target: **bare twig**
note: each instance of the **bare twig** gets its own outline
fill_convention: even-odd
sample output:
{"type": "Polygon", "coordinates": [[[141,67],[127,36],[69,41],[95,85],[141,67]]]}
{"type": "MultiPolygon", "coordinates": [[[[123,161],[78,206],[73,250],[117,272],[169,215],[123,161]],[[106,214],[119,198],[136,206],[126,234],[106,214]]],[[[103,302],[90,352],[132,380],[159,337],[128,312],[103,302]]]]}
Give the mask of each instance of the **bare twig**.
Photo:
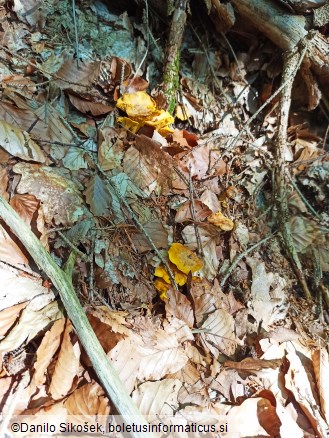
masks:
{"type": "Polygon", "coordinates": [[[288,203],[285,152],[287,141],[287,133],[289,112],[291,101],[291,91],[294,78],[308,47],[306,42],[301,55],[296,48],[285,55],[281,86],[282,92],[280,103],[279,128],[275,152],[274,186],[275,202],[278,214],[277,221],[283,244],[290,259],[295,273],[298,280],[301,285],[306,299],[311,299],[312,296],[307,284],[298,254],[295,247],[289,220],[289,208],[288,203]]]}
{"type": "Polygon", "coordinates": [[[241,254],[237,255],[232,263],[225,272],[224,274],[224,278],[222,280],[220,284],[221,287],[223,287],[230,276],[241,260],[247,255],[252,252],[259,247],[269,240],[273,238],[277,233],[273,233],[258,242],[245,250],[241,254]]]}
{"type": "Polygon", "coordinates": [[[193,222],[196,237],[198,249],[199,254],[203,256],[203,258],[205,257],[200,237],[199,230],[197,224],[195,211],[194,200],[194,192],[192,179],[191,174],[191,164],[189,167],[189,184],[190,204],[190,210],[193,222]]]}
{"type": "Polygon", "coordinates": [[[78,29],[77,24],[76,11],[76,7],[75,0],[72,0],[72,8],[73,20],[74,28],[75,40],[75,44],[77,68],[79,69],[79,55],[80,57],[79,50],[78,29]]]}

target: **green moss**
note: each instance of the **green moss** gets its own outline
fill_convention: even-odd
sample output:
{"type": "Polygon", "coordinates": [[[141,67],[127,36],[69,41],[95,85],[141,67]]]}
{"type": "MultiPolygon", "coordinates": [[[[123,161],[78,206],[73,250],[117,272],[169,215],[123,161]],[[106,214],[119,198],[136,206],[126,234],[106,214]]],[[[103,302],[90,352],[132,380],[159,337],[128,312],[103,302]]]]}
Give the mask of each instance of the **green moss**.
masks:
{"type": "Polygon", "coordinates": [[[176,96],[179,86],[179,75],[180,55],[178,51],[173,62],[168,65],[166,73],[164,74],[165,94],[167,99],[168,105],[168,113],[173,114],[176,104],[176,96]]]}

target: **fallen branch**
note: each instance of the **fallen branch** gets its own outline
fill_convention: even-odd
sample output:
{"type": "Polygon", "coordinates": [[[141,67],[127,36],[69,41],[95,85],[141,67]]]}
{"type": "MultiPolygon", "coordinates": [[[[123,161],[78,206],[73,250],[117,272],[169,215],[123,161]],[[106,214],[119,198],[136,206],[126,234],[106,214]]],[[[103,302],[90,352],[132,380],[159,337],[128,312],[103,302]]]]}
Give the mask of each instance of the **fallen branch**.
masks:
{"type": "MultiPolygon", "coordinates": [[[[240,15],[249,21],[261,32],[266,36],[275,44],[283,50],[291,50],[298,45],[301,40],[306,36],[310,28],[314,26],[310,18],[302,15],[296,15],[286,11],[285,9],[281,7],[279,2],[275,3],[270,0],[232,0],[233,5],[240,15]]],[[[321,91],[329,96],[329,43],[327,39],[318,32],[312,31],[314,38],[308,52],[312,72],[315,74],[321,86],[321,91]]]]}
{"type": "MultiPolygon", "coordinates": [[[[138,419],[139,424],[147,424],[141,416],[137,407],[128,394],[126,389],[115,369],[108,359],[95,334],[92,329],[84,311],[77,297],[71,282],[71,278],[67,274],[62,271],[29,228],[0,194],[0,216],[8,226],[19,239],[39,267],[49,278],[60,294],[61,300],[81,342],[105,391],[126,423],[130,424],[134,420],[138,419]]],[[[131,432],[132,436],[136,438],[147,438],[153,437],[153,433],[141,432],[131,432]]]]}
{"type": "Polygon", "coordinates": [[[299,257],[294,244],[289,218],[289,212],[287,188],[288,184],[285,156],[286,156],[288,120],[291,101],[291,91],[296,72],[296,68],[300,62],[302,54],[296,48],[285,54],[283,71],[282,76],[282,84],[285,84],[281,96],[280,103],[279,126],[275,152],[274,185],[274,189],[275,203],[277,211],[277,223],[283,242],[284,247],[290,259],[297,278],[302,287],[306,299],[311,299],[312,296],[310,292],[304,275],[299,257]]]}

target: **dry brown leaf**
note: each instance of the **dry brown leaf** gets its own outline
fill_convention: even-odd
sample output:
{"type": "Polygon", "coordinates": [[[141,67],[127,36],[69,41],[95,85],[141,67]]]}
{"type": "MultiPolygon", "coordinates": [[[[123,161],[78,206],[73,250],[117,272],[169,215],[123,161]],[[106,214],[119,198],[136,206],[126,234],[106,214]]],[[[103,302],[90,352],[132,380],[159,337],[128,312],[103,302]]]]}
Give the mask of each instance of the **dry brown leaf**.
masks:
{"type": "Polygon", "coordinates": [[[16,305],[14,305],[1,311],[0,312],[0,339],[3,339],[5,334],[9,331],[10,327],[15,323],[18,318],[19,314],[21,313],[22,309],[24,309],[28,303],[24,302],[16,305]]]}
{"type": "Polygon", "coordinates": [[[97,79],[99,75],[100,69],[100,62],[79,62],[79,67],[74,59],[70,59],[65,61],[59,70],[57,71],[56,76],[64,80],[57,79],[56,84],[62,89],[71,89],[76,92],[82,94],[86,92],[85,86],[91,86],[97,79]]]}
{"type": "MultiPolygon", "coordinates": [[[[154,244],[158,248],[168,248],[168,233],[167,231],[159,220],[152,220],[144,225],[144,228],[149,236],[150,236],[154,244]]],[[[134,233],[131,237],[135,247],[140,252],[144,252],[153,249],[143,233],[139,232],[140,233],[134,233]]]]}
{"type": "Polygon", "coordinates": [[[44,140],[45,138],[49,141],[59,141],[65,143],[71,143],[73,139],[72,134],[59,116],[58,112],[52,108],[48,101],[47,106],[47,115],[46,124],[43,120],[46,118],[42,114],[43,107],[41,107],[34,112],[28,107],[26,108],[19,108],[7,102],[0,102],[0,115],[1,119],[16,127],[26,131],[28,130],[33,138],[39,140],[44,140]]]}
{"type": "MultiPolygon", "coordinates": [[[[84,417],[93,416],[105,416],[109,414],[110,410],[108,400],[105,396],[104,392],[100,385],[95,382],[86,384],[81,387],[76,389],[68,398],[65,402],[64,406],[66,407],[69,415],[80,416],[84,417]]],[[[86,417],[86,421],[90,422],[90,417],[88,421],[86,417]]]]}
{"type": "Polygon", "coordinates": [[[223,309],[218,309],[209,315],[199,328],[201,329],[200,339],[205,349],[209,350],[216,358],[222,353],[228,356],[233,356],[238,344],[235,334],[235,326],[233,317],[223,309]]]}
{"type": "Polygon", "coordinates": [[[62,224],[66,226],[75,223],[78,219],[85,211],[83,207],[84,203],[76,184],[71,180],[55,173],[54,168],[35,165],[27,163],[18,163],[13,167],[14,172],[22,175],[21,180],[16,190],[21,194],[28,193],[33,195],[43,203],[43,209],[46,221],[50,224],[53,219],[56,224],[62,224]]]}
{"type": "Polygon", "coordinates": [[[110,360],[117,371],[121,380],[124,384],[129,394],[135,387],[137,382],[137,378],[140,366],[141,358],[144,353],[140,350],[140,346],[142,343],[140,337],[130,333],[129,337],[126,338],[119,342],[107,355],[110,360]]]}
{"type": "Polygon", "coordinates": [[[98,116],[102,115],[107,114],[112,111],[113,111],[114,107],[100,102],[95,102],[85,99],[79,97],[73,94],[69,93],[68,96],[73,106],[79,111],[84,114],[88,114],[88,113],[94,116],[98,116]]]}
{"type": "MultiPolygon", "coordinates": [[[[0,291],[0,311],[13,306],[17,304],[26,302],[31,300],[35,297],[49,294],[50,293],[48,289],[42,286],[42,278],[36,274],[34,275],[33,271],[22,272],[22,270],[16,269],[0,262],[0,282],[1,286],[0,291]],[[18,295],[17,291],[21,291],[18,295]]],[[[52,291],[51,296],[53,297],[52,291]]]]}
{"type": "Polygon", "coordinates": [[[136,144],[128,149],[125,155],[123,163],[124,167],[124,171],[130,178],[134,184],[142,190],[145,194],[150,195],[153,191],[157,194],[167,194],[174,181],[178,179],[178,177],[174,170],[172,159],[169,154],[161,150],[160,144],[143,135],[141,135],[136,137],[136,144]]]}
{"type": "Polygon", "coordinates": [[[287,310],[287,306],[284,306],[286,298],[284,289],[286,284],[285,280],[277,274],[273,274],[272,272],[266,273],[265,264],[256,257],[247,257],[247,264],[251,267],[252,271],[251,300],[250,306],[252,314],[258,323],[261,323],[265,330],[269,330],[269,326],[279,319],[282,319],[287,310]]]}
{"type": "Polygon", "coordinates": [[[35,297],[23,310],[16,325],[12,328],[5,338],[0,343],[0,351],[4,351],[6,352],[11,351],[21,346],[24,342],[28,342],[31,340],[52,322],[58,319],[62,316],[56,301],[53,301],[48,304],[47,303],[55,298],[52,292],[47,295],[35,297]]]}
{"type": "Polygon", "coordinates": [[[9,197],[8,192],[7,194],[8,176],[7,169],[4,167],[0,167],[0,193],[4,198],[4,199],[8,201],[9,197]]]}
{"type": "Polygon", "coordinates": [[[162,379],[164,380],[153,382],[146,382],[140,385],[132,394],[132,398],[138,407],[141,414],[148,416],[148,421],[157,420],[162,415],[171,415],[178,407],[178,393],[183,383],[176,379],[162,379]]]}
{"type": "Polygon", "coordinates": [[[121,168],[121,163],[124,156],[125,146],[124,142],[127,136],[127,131],[122,129],[114,128],[105,128],[100,130],[99,135],[98,159],[100,165],[104,171],[121,168]]]}
{"type": "Polygon", "coordinates": [[[24,248],[22,247],[20,243],[11,232],[6,225],[2,225],[0,220],[0,260],[4,262],[8,263],[13,266],[24,266],[22,267],[28,266],[29,262],[24,248]]]}
{"type": "Polygon", "coordinates": [[[314,429],[322,437],[327,436],[323,432],[328,428],[318,409],[319,401],[316,396],[315,383],[310,380],[311,374],[306,367],[306,362],[301,360],[302,356],[298,355],[294,347],[291,343],[287,343],[288,354],[286,356],[290,364],[289,369],[285,377],[286,388],[291,391],[300,407],[308,419],[314,429]]]}
{"type": "Polygon", "coordinates": [[[78,342],[73,345],[69,334],[72,332],[73,328],[70,322],[68,320],[64,333],[58,357],[49,388],[49,392],[55,401],[67,395],[71,389],[78,374],[79,370],[80,348],[78,342]]]}
{"type": "Polygon", "coordinates": [[[241,431],[243,431],[243,436],[248,437],[255,437],[260,436],[264,437],[273,436],[280,436],[280,432],[281,422],[278,416],[277,416],[275,408],[268,399],[256,397],[258,398],[251,398],[246,400],[239,406],[234,406],[229,412],[226,418],[229,428],[230,436],[241,436],[241,431]]]}
{"type": "Polygon", "coordinates": [[[181,223],[186,221],[195,220],[201,222],[211,215],[212,211],[202,202],[198,200],[194,200],[193,204],[194,212],[194,217],[192,217],[191,210],[192,206],[190,201],[185,202],[184,204],[179,207],[176,213],[175,220],[176,223],[181,223]]]}
{"type": "Polygon", "coordinates": [[[32,381],[31,385],[37,388],[44,383],[46,378],[45,374],[48,367],[56,352],[60,345],[61,337],[64,329],[65,323],[65,318],[62,318],[56,321],[55,321],[50,330],[46,332],[38,349],[36,355],[36,361],[33,367],[35,371],[33,375],[32,381]]]}
{"type": "Polygon", "coordinates": [[[206,189],[202,194],[200,198],[200,201],[208,207],[212,212],[213,213],[215,213],[220,210],[220,203],[218,199],[216,194],[211,190],[210,189],[206,189]]]}
{"type": "Polygon", "coordinates": [[[188,327],[192,328],[194,324],[194,318],[193,311],[191,303],[186,296],[177,290],[171,288],[167,292],[167,300],[165,306],[167,319],[169,316],[173,316],[185,322],[188,327]]]}
{"type": "Polygon", "coordinates": [[[322,348],[315,350],[312,354],[312,358],[314,370],[316,378],[317,385],[320,397],[320,406],[326,420],[327,424],[329,424],[329,398],[328,394],[329,374],[329,359],[327,349],[322,348]]]}
{"type": "Polygon", "coordinates": [[[11,155],[22,159],[26,161],[33,161],[43,163],[46,161],[46,157],[43,152],[40,148],[31,138],[28,132],[23,131],[16,127],[7,123],[6,121],[2,120],[0,123],[0,146],[11,155]]]}
{"type": "Polygon", "coordinates": [[[257,375],[257,371],[265,370],[269,368],[273,369],[277,368],[282,365],[282,360],[280,359],[267,360],[254,358],[248,357],[250,358],[246,358],[239,362],[229,361],[224,362],[224,366],[228,368],[235,369],[240,373],[247,375],[257,375]]]}
{"type": "Polygon", "coordinates": [[[15,195],[10,199],[10,204],[15,210],[26,224],[30,225],[33,217],[37,211],[40,203],[40,201],[35,198],[35,196],[28,194],[23,195],[15,195]]]}
{"type": "Polygon", "coordinates": [[[167,374],[176,372],[184,366],[187,362],[188,358],[185,352],[182,344],[186,341],[193,341],[194,339],[190,329],[181,321],[175,318],[171,318],[170,322],[165,320],[163,324],[163,328],[144,331],[141,335],[143,343],[140,349],[143,355],[140,362],[139,374],[139,378],[143,380],[159,380],[167,374]]]}

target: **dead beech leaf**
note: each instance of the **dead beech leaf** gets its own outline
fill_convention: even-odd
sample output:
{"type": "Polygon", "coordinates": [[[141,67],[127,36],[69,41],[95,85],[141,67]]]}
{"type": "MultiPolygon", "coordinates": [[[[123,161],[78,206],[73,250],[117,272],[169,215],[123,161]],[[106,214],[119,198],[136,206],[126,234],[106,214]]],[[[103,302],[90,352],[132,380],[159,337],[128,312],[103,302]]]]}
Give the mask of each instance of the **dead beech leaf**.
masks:
{"type": "Polygon", "coordinates": [[[194,316],[192,307],[191,303],[185,295],[178,291],[173,289],[169,289],[167,293],[167,300],[165,305],[166,313],[167,318],[170,314],[171,315],[185,322],[188,327],[192,328],[194,324],[194,316]]]}
{"type": "Polygon", "coordinates": [[[176,213],[175,220],[176,223],[181,223],[192,219],[201,222],[212,214],[212,212],[204,203],[199,200],[194,200],[193,204],[194,210],[195,218],[192,218],[191,209],[191,201],[188,201],[179,207],[176,213]]]}
{"type": "Polygon", "coordinates": [[[78,85],[91,86],[96,79],[98,78],[100,69],[100,62],[79,62],[79,67],[74,59],[69,59],[62,64],[61,68],[57,71],[56,76],[62,78],[56,80],[56,84],[62,89],[71,89],[77,93],[81,93],[82,94],[86,92],[86,88],[78,85]]]}
{"type": "Polygon", "coordinates": [[[232,436],[241,436],[241,430],[243,430],[243,435],[247,437],[255,437],[260,436],[264,437],[269,436],[280,436],[280,432],[281,422],[276,413],[275,406],[272,405],[268,399],[258,397],[246,399],[240,406],[234,406],[228,413],[226,420],[230,427],[229,431],[232,436]]]}
{"type": "Polygon", "coordinates": [[[10,204],[15,210],[26,224],[30,225],[31,221],[32,221],[33,217],[37,211],[40,204],[40,201],[35,198],[35,196],[28,194],[23,195],[15,195],[10,199],[10,204]]]}
{"type": "Polygon", "coordinates": [[[14,172],[22,175],[17,191],[21,194],[27,193],[32,194],[41,201],[46,221],[50,223],[54,220],[55,224],[62,224],[66,226],[70,225],[76,222],[81,215],[85,213],[84,203],[77,186],[73,181],[60,175],[55,172],[54,168],[26,163],[18,163],[13,168],[14,172]]]}
{"type": "Polygon", "coordinates": [[[43,163],[47,160],[44,154],[37,144],[33,141],[28,133],[2,120],[0,123],[0,146],[6,151],[13,156],[20,158],[26,161],[33,161],[43,163]]]}
{"type": "MultiPolygon", "coordinates": [[[[100,385],[95,382],[84,385],[74,391],[68,398],[65,402],[65,406],[68,412],[68,415],[72,415],[82,417],[86,417],[86,421],[90,422],[90,416],[95,416],[99,417],[108,415],[110,411],[108,399],[106,398],[103,390],[100,385]]],[[[101,421],[100,417],[98,421],[101,421]]]]}
{"type": "Polygon", "coordinates": [[[214,213],[218,212],[220,209],[220,204],[217,196],[212,190],[208,189],[206,189],[202,194],[200,198],[200,201],[204,204],[214,213]]]}
{"type": "Polygon", "coordinates": [[[323,348],[320,348],[312,353],[312,358],[314,370],[316,378],[317,386],[320,397],[320,402],[321,410],[323,413],[327,423],[329,424],[329,403],[328,388],[327,390],[329,379],[329,358],[327,350],[323,348]]]}
{"type": "Polygon", "coordinates": [[[62,398],[68,394],[72,387],[75,379],[79,371],[80,348],[78,342],[72,345],[70,334],[73,329],[71,324],[68,320],[64,333],[58,357],[49,388],[49,392],[54,399],[57,400],[62,398]]]}
{"type": "Polygon", "coordinates": [[[212,214],[207,218],[208,222],[218,227],[224,231],[231,231],[234,227],[234,222],[230,219],[225,216],[219,211],[216,213],[212,214]]]}
{"type": "Polygon", "coordinates": [[[8,228],[4,225],[6,229],[2,226],[0,221],[0,260],[8,263],[13,266],[28,266],[29,262],[23,247],[17,246],[21,243],[13,241],[14,236],[8,228]]]}
{"type": "Polygon", "coordinates": [[[95,102],[85,99],[84,99],[73,94],[69,93],[68,96],[73,106],[79,111],[84,114],[90,113],[91,115],[96,116],[107,114],[112,111],[113,111],[114,107],[100,102],[95,102]]]}
{"type": "MultiPolygon", "coordinates": [[[[155,141],[143,135],[137,135],[135,146],[130,147],[125,154],[123,163],[125,172],[136,186],[143,190],[146,195],[149,195],[153,192],[159,195],[168,193],[172,185],[182,183],[180,179],[174,170],[173,160],[172,157],[161,149],[161,145],[155,141]]],[[[186,188],[185,184],[182,188],[186,188]]]]}
{"type": "Polygon", "coordinates": [[[193,334],[184,322],[172,317],[170,321],[163,321],[163,328],[154,328],[153,331],[147,330],[140,333],[143,343],[139,349],[141,356],[138,377],[142,380],[159,380],[167,374],[176,372],[185,366],[188,360],[182,344],[186,341],[190,341],[194,340],[193,334]]]}
{"type": "MultiPolygon", "coordinates": [[[[145,224],[144,228],[148,234],[151,238],[154,244],[158,248],[168,248],[168,232],[160,221],[156,219],[154,219],[145,224]]],[[[135,232],[131,237],[135,247],[140,252],[144,252],[152,249],[149,242],[146,238],[143,233],[139,232],[135,232]]]]}
{"type": "Polygon", "coordinates": [[[209,314],[207,318],[200,327],[201,331],[200,336],[201,341],[205,348],[209,350],[216,358],[221,353],[222,353],[228,356],[232,356],[236,350],[237,345],[237,341],[235,333],[235,326],[233,316],[223,309],[216,309],[213,313],[209,314]]]}
{"type": "Polygon", "coordinates": [[[303,355],[299,356],[296,352],[295,348],[292,344],[287,343],[288,354],[286,356],[290,364],[289,370],[285,376],[285,380],[286,388],[291,391],[295,399],[313,427],[317,432],[319,436],[322,436],[321,431],[328,429],[325,422],[319,413],[317,406],[319,406],[319,401],[315,391],[313,391],[314,382],[310,380],[311,376],[311,372],[307,370],[306,363],[302,361],[303,355]]]}
{"type": "Polygon", "coordinates": [[[32,386],[38,387],[43,384],[46,378],[45,374],[50,363],[53,357],[60,345],[61,336],[63,332],[65,323],[65,318],[62,318],[56,321],[55,321],[50,330],[45,334],[37,351],[36,356],[36,361],[33,367],[35,371],[33,375],[32,382],[32,386]]]}
{"type": "Polygon", "coordinates": [[[29,302],[25,302],[10,307],[0,311],[0,339],[3,339],[5,334],[9,331],[10,327],[16,322],[21,311],[25,308],[28,303],[29,302]]]}
{"type": "MultiPolygon", "coordinates": [[[[37,296],[41,296],[49,293],[49,290],[42,285],[42,279],[34,276],[32,270],[30,276],[27,271],[26,273],[0,262],[0,281],[1,285],[0,292],[0,311],[11,307],[17,304],[28,302],[37,296]],[[17,291],[21,291],[18,295],[17,291]]],[[[52,291],[50,296],[53,296],[52,291]]]]}
{"type": "Polygon", "coordinates": [[[248,357],[239,362],[229,361],[224,362],[224,366],[228,368],[235,369],[239,372],[249,375],[250,374],[257,375],[257,371],[259,371],[270,368],[273,369],[278,368],[282,363],[282,359],[274,359],[270,360],[260,359],[248,357]]]}
{"type": "Polygon", "coordinates": [[[128,393],[131,393],[135,387],[137,382],[137,378],[139,371],[141,358],[144,353],[140,350],[142,342],[140,337],[131,332],[130,332],[129,336],[119,342],[107,355],[110,360],[117,371],[121,380],[124,384],[128,393]]]}
{"type": "Polygon", "coordinates": [[[193,273],[201,269],[203,265],[203,263],[191,250],[180,243],[173,243],[168,251],[168,255],[171,262],[176,265],[179,270],[186,274],[193,273]]]}
{"type": "Polygon", "coordinates": [[[8,178],[8,173],[6,168],[4,167],[0,167],[0,193],[7,201],[9,198],[9,196],[7,192],[8,178]]]}
{"type": "Polygon", "coordinates": [[[16,324],[7,335],[0,343],[0,351],[11,351],[21,346],[24,342],[28,342],[34,338],[38,334],[51,322],[56,320],[62,316],[56,301],[51,301],[55,298],[52,293],[47,295],[45,294],[42,296],[34,298],[23,310],[16,324]],[[48,302],[49,304],[44,304],[48,302]]]}
{"type": "Polygon", "coordinates": [[[121,163],[124,156],[125,148],[125,141],[127,136],[127,132],[125,130],[117,128],[105,128],[100,130],[99,134],[100,138],[100,143],[98,149],[98,157],[99,163],[103,170],[106,171],[119,168],[121,167],[121,163]]]}
{"type": "Polygon", "coordinates": [[[132,394],[132,398],[142,415],[147,415],[149,422],[157,419],[162,415],[171,415],[174,409],[178,409],[178,393],[183,383],[177,379],[164,379],[164,380],[153,382],[146,382],[141,384],[132,394]]]}
{"type": "Polygon", "coordinates": [[[112,197],[110,193],[106,182],[96,174],[86,183],[86,189],[84,192],[87,202],[90,206],[92,213],[97,216],[105,215],[109,213],[111,209],[112,197]]]}

